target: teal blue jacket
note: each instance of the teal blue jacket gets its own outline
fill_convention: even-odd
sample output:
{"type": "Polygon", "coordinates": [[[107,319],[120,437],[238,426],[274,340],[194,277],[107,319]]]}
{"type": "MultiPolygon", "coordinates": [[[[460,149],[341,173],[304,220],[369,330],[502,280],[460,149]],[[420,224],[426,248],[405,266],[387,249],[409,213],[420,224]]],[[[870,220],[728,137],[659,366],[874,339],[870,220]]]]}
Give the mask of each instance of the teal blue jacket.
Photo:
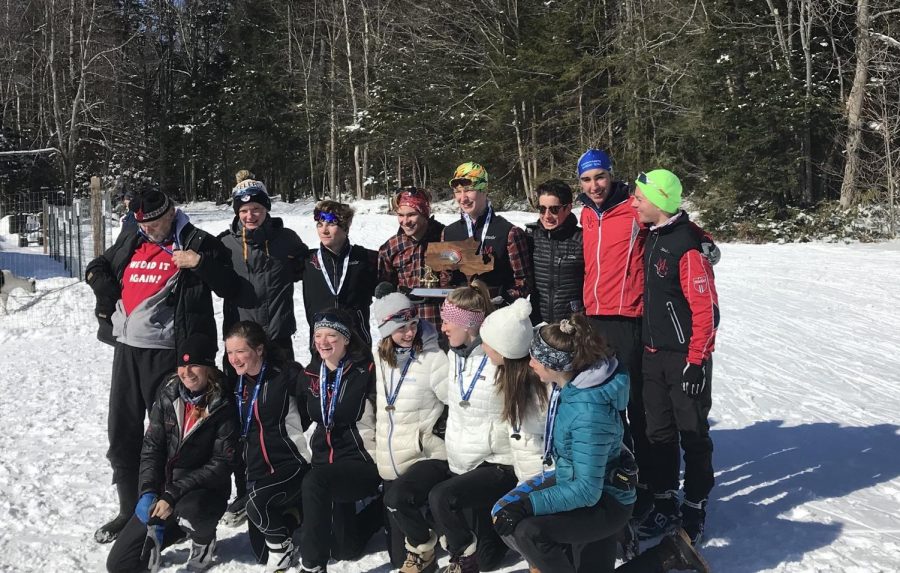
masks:
{"type": "Polygon", "coordinates": [[[619,412],[627,407],[629,395],[629,379],[626,369],[618,367],[617,359],[613,358],[598,363],[580,373],[561,389],[555,423],[552,431],[553,439],[552,452],[555,464],[556,484],[546,489],[532,492],[528,495],[535,515],[548,515],[595,505],[605,491],[624,505],[634,504],[636,496],[634,490],[624,491],[606,482],[608,470],[618,462],[623,435],[623,427],[619,412]]]}

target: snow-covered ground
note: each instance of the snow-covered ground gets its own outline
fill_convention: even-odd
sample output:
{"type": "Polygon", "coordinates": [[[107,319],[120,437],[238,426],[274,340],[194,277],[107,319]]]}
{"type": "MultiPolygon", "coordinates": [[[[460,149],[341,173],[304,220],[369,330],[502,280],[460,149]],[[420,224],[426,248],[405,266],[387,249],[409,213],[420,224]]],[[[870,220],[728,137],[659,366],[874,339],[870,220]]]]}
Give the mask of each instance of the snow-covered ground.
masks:
{"type": "MultiPolygon", "coordinates": [[[[900,359],[900,291],[897,287],[900,242],[876,245],[722,245],[723,259],[716,269],[722,316],[715,357],[713,424],[717,485],[713,492],[703,551],[716,572],[745,573],[761,571],[865,573],[900,570],[900,359]]],[[[20,293],[9,300],[12,313],[0,321],[0,571],[102,571],[108,548],[92,540],[93,529],[114,514],[116,506],[105,454],[108,388],[112,349],[96,341],[92,294],[85,284],[62,278],[43,278],[34,296],[20,293]]],[[[397,229],[379,201],[362,204],[350,239],[374,249],[397,229]]],[[[221,529],[216,572],[254,571],[246,538],[239,530],[221,529]]],[[[390,572],[381,539],[375,539],[362,560],[333,564],[332,572],[390,572]]],[[[275,205],[275,211],[310,244],[315,244],[310,205],[275,205]]],[[[217,232],[225,228],[231,217],[230,207],[204,204],[185,208],[202,228],[217,232]]],[[[187,555],[184,544],[165,552],[166,572],[176,571],[187,555]]],[[[307,359],[305,328],[294,339],[298,357],[307,359]]],[[[508,218],[519,225],[534,218],[531,213],[508,213],[508,218]]],[[[503,571],[528,571],[524,564],[510,557],[503,571]]]]}

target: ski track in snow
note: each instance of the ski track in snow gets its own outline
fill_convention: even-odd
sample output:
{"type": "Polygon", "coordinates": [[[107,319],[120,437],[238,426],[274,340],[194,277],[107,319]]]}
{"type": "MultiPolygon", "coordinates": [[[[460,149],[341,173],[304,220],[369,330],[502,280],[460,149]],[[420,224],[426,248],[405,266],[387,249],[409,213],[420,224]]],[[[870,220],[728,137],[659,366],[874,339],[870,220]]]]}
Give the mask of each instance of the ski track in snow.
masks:
{"type": "MultiPolygon", "coordinates": [[[[703,552],[716,572],[865,573],[900,570],[900,444],[897,422],[900,405],[900,374],[898,368],[900,293],[896,287],[900,258],[900,242],[882,244],[722,245],[723,261],[715,268],[722,315],[715,356],[714,401],[711,417],[717,485],[712,494],[703,552]]],[[[69,278],[39,279],[37,294],[11,296],[11,314],[0,316],[0,422],[5,430],[0,435],[0,571],[103,571],[109,547],[95,544],[92,531],[114,514],[117,506],[106,459],[106,416],[112,349],[96,341],[90,288],[69,278]]],[[[215,572],[254,571],[248,543],[241,530],[220,528],[215,572]]],[[[375,249],[397,228],[393,217],[376,213],[375,202],[360,206],[350,238],[375,249]]],[[[380,537],[374,538],[360,561],[333,563],[331,572],[391,572],[380,537]]],[[[276,211],[309,244],[316,244],[310,204],[276,205],[276,211]]],[[[186,208],[200,227],[217,233],[225,228],[232,214],[230,208],[200,204],[186,208]]],[[[187,544],[165,551],[163,572],[177,572],[186,558],[187,544]]],[[[302,325],[294,341],[299,360],[308,360],[306,329],[302,325]]],[[[528,568],[515,557],[508,557],[502,572],[525,572],[528,568]]],[[[520,225],[535,218],[533,213],[508,213],[507,218],[520,225]]],[[[298,288],[296,313],[304,316],[298,288]]],[[[452,222],[454,215],[440,214],[441,221],[452,222]]]]}

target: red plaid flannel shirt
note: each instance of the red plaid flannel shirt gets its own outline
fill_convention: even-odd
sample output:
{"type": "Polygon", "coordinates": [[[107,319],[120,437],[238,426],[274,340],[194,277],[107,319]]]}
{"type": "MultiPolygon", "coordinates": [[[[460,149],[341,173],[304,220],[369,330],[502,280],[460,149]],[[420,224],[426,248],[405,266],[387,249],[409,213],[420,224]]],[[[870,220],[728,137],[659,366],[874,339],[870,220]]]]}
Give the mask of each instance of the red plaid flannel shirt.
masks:
{"type": "MultiPolygon", "coordinates": [[[[400,287],[414,288],[421,287],[420,280],[424,276],[425,254],[429,241],[439,241],[444,225],[433,219],[429,219],[428,228],[422,240],[418,242],[404,233],[401,229],[380,247],[378,254],[378,273],[380,281],[385,281],[400,287]]],[[[440,326],[440,309],[441,299],[427,299],[427,301],[416,305],[419,317],[429,321],[439,330],[440,326]]]]}

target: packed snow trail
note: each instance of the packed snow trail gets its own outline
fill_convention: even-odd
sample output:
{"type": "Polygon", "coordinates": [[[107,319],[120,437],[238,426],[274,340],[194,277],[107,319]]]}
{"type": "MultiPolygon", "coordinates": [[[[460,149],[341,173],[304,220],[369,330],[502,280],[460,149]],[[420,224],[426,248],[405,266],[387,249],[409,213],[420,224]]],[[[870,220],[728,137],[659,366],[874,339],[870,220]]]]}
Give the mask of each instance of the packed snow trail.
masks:
{"type": "MultiPolygon", "coordinates": [[[[722,262],[715,268],[722,314],[714,361],[712,425],[717,473],[702,551],[718,573],[782,572],[786,573],[900,571],[900,440],[897,422],[900,409],[900,291],[897,287],[900,242],[877,245],[722,245],[722,262]]],[[[15,314],[0,317],[0,425],[0,571],[103,571],[109,547],[94,543],[92,531],[117,511],[107,460],[106,416],[112,349],[96,341],[92,294],[87,286],[70,279],[39,279],[35,295],[18,294],[15,314]]],[[[220,528],[215,571],[225,573],[253,570],[248,543],[241,530],[220,528]]],[[[355,219],[350,239],[375,249],[397,229],[394,217],[362,212],[355,219]]],[[[358,561],[335,563],[330,572],[389,572],[382,537],[369,542],[370,552],[358,561]]],[[[310,205],[275,205],[275,212],[309,244],[316,244],[310,205]]],[[[208,231],[222,231],[230,221],[232,210],[201,205],[188,209],[195,221],[208,231]]],[[[187,557],[187,544],[164,551],[164,572],[178,571],[187,557]]],[[[293,344],[301,361],[308,359],[306,329],[302,324],[293,344]]],[[[520,226],[536,217],[532,213],[503,214],[520,226]]],[[[526,572],[525,564],[510,557],[503,571],[526,572]]],[[[302,317],[302,302],[298,288],[296,313],[302,317]]]]}

